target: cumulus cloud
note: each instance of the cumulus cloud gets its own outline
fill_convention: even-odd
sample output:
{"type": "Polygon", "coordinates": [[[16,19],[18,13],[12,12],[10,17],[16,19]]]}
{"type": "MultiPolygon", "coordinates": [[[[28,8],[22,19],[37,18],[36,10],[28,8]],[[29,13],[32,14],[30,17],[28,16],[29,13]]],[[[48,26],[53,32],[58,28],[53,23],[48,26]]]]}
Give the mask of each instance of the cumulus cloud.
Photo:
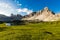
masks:
{"type": "MultiPolygon", "coordinates": [[[[20,9],[13,8],[13,6],[7,3],[0,3],[0,14],[7,15],[5,16],[10,16],[12,14],[10,13],[16,14],[20,14],[20,13],[24,15],[25,13],[29,14],[33,12],[33,10],[29,10],[28,8],[21,8],[23,9],[19,8],[20,9]]],[[[21,6],[23,4],[17,4],[21,6]]]]}
{"type": "Polygon", "coordinates": [[[16,9],[11,6],[10,4],[6,3],[0,3],[0,14],[7,15],[5,16],[10,16],[12,14],[10,13],[17,14],[16,9]]]}
{"type": "Polygon", "coordinates": [[[24,12],[28,14],[29,14],[33,12],[33,10],[29,10],[28,8],[25,8],[21,9],[17,9],[17,12],[22,13],[20,12],[24,12]]]}

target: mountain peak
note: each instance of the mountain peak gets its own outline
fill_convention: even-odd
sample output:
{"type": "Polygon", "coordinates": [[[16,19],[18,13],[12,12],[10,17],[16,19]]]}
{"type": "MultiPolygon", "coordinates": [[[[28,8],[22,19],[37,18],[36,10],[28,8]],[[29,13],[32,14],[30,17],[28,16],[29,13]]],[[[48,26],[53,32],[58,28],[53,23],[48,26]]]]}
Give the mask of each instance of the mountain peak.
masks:
{"type": "Polygon", "coordinates": [[[44,7],[44,10],[48,10],[48,7],[44,7]]]}
{"type": "Polygon", "coordinates": [[[44,9],[37,12],[35,13],[36,14],[32,13],[33,14],[35,14],[31,16],[27,18],[24,19],[26,20],[34,20],[45,21],[54,21],[59,19],[60,18],[59,14],[58,17],[56,16],[54,12],[48,9],[48,7],[44,7],[44,9]]]}

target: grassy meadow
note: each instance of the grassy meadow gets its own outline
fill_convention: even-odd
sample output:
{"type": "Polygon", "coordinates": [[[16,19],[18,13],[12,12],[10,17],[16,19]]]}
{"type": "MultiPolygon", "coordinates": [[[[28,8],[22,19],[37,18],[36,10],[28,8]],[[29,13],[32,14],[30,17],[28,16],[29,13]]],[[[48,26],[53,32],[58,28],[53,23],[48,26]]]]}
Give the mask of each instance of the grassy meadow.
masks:
{"type": "Polygon", "coordinates": [[[33,23],[26,23],[26,25],[18,25],[12,26],[14,25],[10,26],[6,26],[5,23],[1,24],[0,25],[0,40],[60,40],[60,22],[58,21],[56,22],[47,22],[33,23]]]}

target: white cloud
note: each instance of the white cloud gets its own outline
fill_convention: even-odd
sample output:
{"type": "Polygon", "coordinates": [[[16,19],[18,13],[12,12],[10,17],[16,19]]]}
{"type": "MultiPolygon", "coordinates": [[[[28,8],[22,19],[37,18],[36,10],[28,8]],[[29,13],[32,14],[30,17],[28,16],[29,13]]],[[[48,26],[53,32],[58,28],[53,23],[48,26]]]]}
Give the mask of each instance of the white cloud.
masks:
{"type": "Polygon", "coordinates": [[[23,4],[18,4],[16,5],[21,6],[23,4]]]}
{"type": "MultiPolygon", "coordinates": [[[[5,16],[10,16],[12,12],[14,14],[19,14],[23,12],[24,13],[25,13],[29,14],[33,12],[33,10],[29,10],[28,8],[24,8],[20,9],[22,8],[17,9],[13,8],[14,7],[7,3],[0,3],[0,14],[7,15],[5,16]]],[[[18,5],[23,5],[21,4],[20,4],[18,5]]]]}
{"type": "Polygon", "coordinates": [[[9,8],[7,7],[11,8],[8,4],[4,3],[0,3],[0,7],[2,7],[9,8]]]}
{"type": "Polygon", "coordinates": [[[18,2],[20,1],[14,0],[17,4],[19,6],[23,5],[20,3],[18,2]]]}
{"type": "Polygon", "coordinates": [[[10,16],[12,14],[10,13],[17,14],[16,9],[11,6],[10,4],[6,3],[0,3],[0,14],[7,15],[5,16],[10,16]]]}
{"type": "Polygon", "coordinates": [[[29,14],[33,12],[33,10],[29,10],[28,8],[25,8],[21,9],[17,9],[17,12],[22,13],[20,12],[24,12],[28,14],[29,14]]]}

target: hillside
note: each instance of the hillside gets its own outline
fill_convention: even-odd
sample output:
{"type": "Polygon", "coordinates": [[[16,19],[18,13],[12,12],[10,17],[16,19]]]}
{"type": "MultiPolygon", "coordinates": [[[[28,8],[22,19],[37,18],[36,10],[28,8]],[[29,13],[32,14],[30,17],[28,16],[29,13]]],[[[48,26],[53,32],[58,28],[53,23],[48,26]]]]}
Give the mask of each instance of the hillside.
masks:
{"type": "Polygon", "coordinates": [[[0,40],[60,40],[60,22],[58,21],[56,22],[48,22],[34,23],[28,23],[25,25],[11,26],[6,26],[4,22],[4,24],[0,24],[0,40]]]}

